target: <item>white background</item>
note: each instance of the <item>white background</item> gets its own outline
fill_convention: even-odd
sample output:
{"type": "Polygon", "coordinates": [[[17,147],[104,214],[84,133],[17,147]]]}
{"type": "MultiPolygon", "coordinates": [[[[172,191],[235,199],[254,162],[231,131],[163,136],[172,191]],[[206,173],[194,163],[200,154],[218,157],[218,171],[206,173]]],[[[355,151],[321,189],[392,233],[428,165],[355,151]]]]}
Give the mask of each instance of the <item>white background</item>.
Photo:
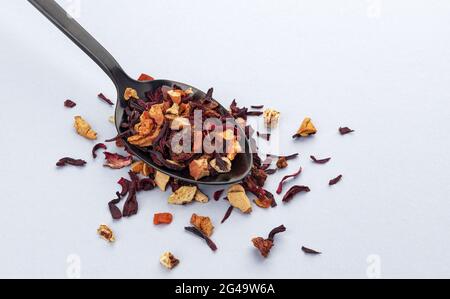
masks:
{"type": "MultiPolygon", "coordinates": [[[[301,158],[292,162],[290,168],[271,178],[267,188],[274,191],[280,178],[302,166],[306,169],[297,183],[311,186],[312,192],[297,198],[290,204],[266,211],[258,208],[248,217],[235,212],[225,225],[219,223],[228,206],[224,201],[180,207],[169,206],[166,202],[168,195],[157,191],[139,195],[140,210],[137,216],[114,223],[106,206],[118,187],[115,182],[127,172],[102,168],[102,159],[92,160],[89,153],[93,145],[75,134],[72,125],[74,115],[83,115],[99,133],[100,141],[115,135],[115,128],[107,121],[114,109],[97,100],[96,95],[101,91],[115,99],[115,90],[108,78],[89,58],[25,1],[2,1],[0,24],[1,139],[0,154],[1,187],[0,246],[0,277],[66,278],[70,254],[80,257],[82,278],[345,278],[365,278],[380,275],[384,278],[415,277],[450,277],[450,250],[449,231],[450,189],[449,185],[450,75],[450,1],[408,0],[371,1],[357,0],[324,1],[276,0],[215,1],[82,0],[79,20],[117,59],[132,77],[144,72],[159,78],[167,78],[189,83],[205,90],[212,86],[216,88],[216,98],[227,104],[235,97],[243,105],[265,104],[282,112],[279,134],[269,148],[284,154],[300,152],[301,158]],[[193,212],[212,217],[216,225],[214,239],[220,248],[215,254],[197,238],[183,231],[193,212]],[[289,231],[279,236],[269,259],[263,260],[252,246],[250,238],[264,235],[280,224],[286,225],[289,231]],[[313,139],[294,142],[290,138],[305,116],[311,116],[320,132],[313,139]],[[64,155],[87,159],[89,163],[85,169],[56,169],[55,162],[64,155]],[[111,246],[98,238],[95,231],[101,222],[111,225],[117,236],[117,243],[111,246]],[[159,256],[169,249],[181,260],[180,266],[170,273],[159,265],[159,256]],[[153,227],[153,213],[174,212],[175,222],[167,227],[153,227]],[[320,157],[333,156],[332,162],[323,166],[312,164],[308,158],[311,153],[320,157]],[[305,256],[299,249],[304,245],[323,251],[323,256],[305,256]],[[349,126],[358,131],[342,138],[337,132],[338,126],[349,126]],[[332,188],[327,187],[328,180],[342,173],[343,182],[332,188]],[[62,106],[66,98],[74,99],[79,105],[71,111],[62,106]]],[[[74,1],[57,1],[70,9],[74,1]]],[[[215,189],[204,189],[211,194],[215,189]]]]}

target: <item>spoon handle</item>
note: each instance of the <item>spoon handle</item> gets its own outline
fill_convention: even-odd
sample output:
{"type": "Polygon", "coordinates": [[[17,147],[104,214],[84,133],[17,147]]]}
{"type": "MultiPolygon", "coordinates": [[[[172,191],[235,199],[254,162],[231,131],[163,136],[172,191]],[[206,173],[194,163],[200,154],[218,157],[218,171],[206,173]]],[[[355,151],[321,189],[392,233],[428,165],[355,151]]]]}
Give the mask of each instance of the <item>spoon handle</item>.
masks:
{"type": "Polygon", "coordinates": [[[102,68],[105,73],[111,78],[119,92],[121,92],[120,87],[131,80],[126,74],[118,63],[110,53],[95,39],[74,19],[59,5],[53,0],[27,0],[33,5],[56,26],[65,34],[102,68]]]}

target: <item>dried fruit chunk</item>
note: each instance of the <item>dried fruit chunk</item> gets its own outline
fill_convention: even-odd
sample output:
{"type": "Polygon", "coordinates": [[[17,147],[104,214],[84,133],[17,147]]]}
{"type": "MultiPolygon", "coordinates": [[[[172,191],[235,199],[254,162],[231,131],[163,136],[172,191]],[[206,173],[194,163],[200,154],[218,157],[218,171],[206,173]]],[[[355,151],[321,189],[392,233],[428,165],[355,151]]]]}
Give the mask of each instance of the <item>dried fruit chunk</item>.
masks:
{"type": "Polygon", "coordinates": [[[252,240],[253,244],[260,252],[263,257],[267,258],[271,250],[274,245],[274,241],[275,235],[286,231],[286,227],[282,224],[281,226],[274,228],[270,233],[267,239],[265,239],[261,237],[253,238],[252,240]]]}
{"type": "Polygon", "coordinates": [[[173,215],[169,213],[158,213],[154,215],[154,217],[153,221],[154,225],[169,224],[171,224],[173,220],[173,215]]]}
{"type": "Polygon", "coordinates": [[[195,160],[191,162],[189,166],[190,174],[193,178],[197,181],[205,177],[210,175],[210,173],[208,165],[208,159],[206,158],[200,158],[202,159],[195,160]]]}
{"type": "Polygon", "coordinates": [[[288,167],[288,163],[286,158],[285,157],[281,157],[277,162],[277,164],[276,164],[279,169],[283,169],[288,167]]]}
{"type": "Polygon", "coordinates": [[[124,99],[127,101],[133,98],[134,99],[139,99],[139,98],[138,94],[136,90],[132,88],[126,88],[124,95],[124,99]]]}
{"type": "Polygon", "coordinates": [[[184,205],[192,202],[197,192],[198,188],[194,186],[193,187],[189,186],[183,186],[174,192],[169,198],[168,202],[169,204],[180,205],[184,205]]]}
{"type": "Polygon", "coordinates": [[[138,81],[151,81],[156,80],[153,77],[144,73],[142,73],[138,79],[138,81]]]}
{"type": "Polygon", "coordinates": [[[280,112],[277,111],[273,109],[266,109],[263,114],[265,125],[269,128],[273,128],[277,127],[279,120],[280,116],[280,112]]]}
{"type": "Polygon", "coordinates": [[[194,213],[191,218],[191,219],[190,223],[198,229],[207,236],[211,237],[213,233],[214,227],[210,218],[208,217],[200,216],[194,213]]]}
{"type": "Polygon", "coordinates": [[[75,121],[74,126],[76,130],[79,135],[91,140],[96,140],[97,138],[97,134],[85,120],[80,116],[75,116],[75,121]]]}
{"type": "Polygon", "coordinates": [[[198,190],[194,197],[195,201],[202,203],[208,203],[209,201],[209,197],[199,190],[198,190]]]}
{"type": "Polygon", "coordinates": [[[170,270],[174,269],[180,262],[172,253],[168,252],[167,252],[163,254],[160,259],[160,263],[165,267],[170,270]]]}
{"type": "Polygon", "coordinates": [[[300,128],[297,132],[293,137],[293,138],[306,137],[313,135],[317,133],[317,130],[312,122],[311,118],[305,118],[300,128]]]}
{"type": "Polygon", "coordinates": [[[245,192],[245,191],[244,187],[238,184],[230,187],[227,194],[228,199],[230,203],[233,207],[237,208],[243,212],[244,213],[248,214],[252,212],[252,208],[251,203],[245,192]]]}
{"type": "Polygon", "coordinates": [[[143,161],[139,161],[134,163],[131,165],[131,171],[137,174],[141,173],[143,171],[144,163],[143,161]]]}
{"type": "Polygon", "coordinates": [[[170,176],[167,175],[158,171],[157,170],[155,177],[155,182],[156,184],[159,188],[161,190],[164,192],[165,192],[168,184],[170,180],[170,176]]]}
{"type": "Polygon", "coordinates": [[[115,242],[115,237],[113,231],[106,225],[100,225],[100,226],[97,231],[97,232],[101,238],[111,243],[115,242]]]}
{"type": "Polygon", "coordinates": [[[131,144],[142,147],[146,147],[151,146],[156,139],[159,135],[161,128],[157,125],[155,125],[155,121],[158,125],[159,121],[161,124],[164,120],[164,115],[162,115],[162,111],[152,107],[155,110],[149,112],[145,111],[140,117],[140,121],[134,128],[137,134],[132,136],[128,138],[128,142],[131,144]],[[163,118],[162,122],[159,118],[157,111],[161,112],[162,118],[163,118]],[[159,119],[155,120],[151,115],[159,119]]]}
{"type": "Polygon", "coordinates": [[[174,103],[171,108],[170,108],[166,110],[166,114],[170,114],[173,115],[178,116],[180,111],[180,106],[178,104],[174,103]]]}
{"type": "Polygon", "coordinates": [[[273,246],[273,241],[264,239],[265,238],[260,237],[252,239],[253,244],[260,252],[263,257],[267,258],[273,246]]]}
{"type": "Polygon", "coordinates": [[[223,158],[221,158],[223,162],[225,167],[223,169],[217,165],[217,159],[213,159],[210,163],[211,166],[216,172],[221,173],[229,173],[232,169],[232,163],[230,160],[230,159],[222,157],[223,158]]]}

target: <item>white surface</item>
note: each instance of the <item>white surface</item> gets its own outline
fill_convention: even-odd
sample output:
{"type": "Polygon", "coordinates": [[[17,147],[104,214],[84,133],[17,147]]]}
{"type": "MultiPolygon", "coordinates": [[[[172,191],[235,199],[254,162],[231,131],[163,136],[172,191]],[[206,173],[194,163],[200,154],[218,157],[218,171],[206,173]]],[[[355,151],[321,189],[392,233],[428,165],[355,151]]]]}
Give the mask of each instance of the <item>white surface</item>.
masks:
{"type": "MultiPolygon", "coordinates": [[[[92,161],[90,154],[93,144],[77,136],[72,127],[72,116],[82,114],[100,134],[100,140],[113,136],[114,128],[107,120],[114,110],[97,100],[96,95],[101,91],[114,98],[114,87],[105,74],[81,51],[25,1],[2,1],[2,17],[0,21],[0,78],[2,93],[0,148],[2,215],[0,219],[0,277],[66,277],[68,255],[75,254],[81,259],[81,278],[125,277],[160,278],[254,278],[367,277],[369,255],[379,255],[382,277],[450,277],[450,243],[448,234],[450,202],[449,172],[450,28],[450,1],[371,1],[348,0],[334,1],[225,1],[197,0],[193,1],[93,0],[81,2],[80,23],[102,43],[133,77],[145,72],[159,78],[169,78],[186,82],[203,89],[215,86],[217,98],[227,103],[236,97],[241,105],[263,104],[283,111],[279,141],[275,141],[271,151],[279,147],[282,153],[300,152],[302,156],[285,171],[273,177],[268,186],[273,191],[281,176],[295,171],[301,163],[306,171],[296,183],[310,185],[312,193],[297,198],[289,205],[266,211],[256,208],[251,217],[234,213],[226,225],[219,224],[227,208],[226,202],[176,207],[166,205],[167,195],[157,191],[139,195],[140,211],[137,216],[113,224],[106,205],[118,187],[115,182],[127,172],[102,168],[102,159],[92,161]],[[183,230],[193,212],[211,216],[218,227],[213,238],[220,247],[215,255],[202,242],[183,230]],[[289,231],[279,237],[269,259],[262,261],[249,241],[254,236],[263,236],[279,224],[285,224],[289,231]],[[294,143],[290,138],[305,116],[311,116],[320,131],[316,137],[294,143]],[[90,163],[85,169],[68,168],[59,170],[54,167],[56,160],[66,155],[84,158],[90,163]],[[158,264],[159,256],[168,249],[182,260],[176,271],[168,272],[158,264]],[[97,238],[96,229],[100,223],[110,224],[119,240],[112,247],[97,238]],[[168,227],[155,228],[152,223],[153,212],[174,212],[176,221],[168,227]],[[320,157],[333,156],[332,162],[324,166],[313,165],[308,158],[311,153],[320,157]],[[319,257],[304,256],[299,249],[303,244],[325,252],[319,257]],[[349,126],[358,131],[344,138],[337,134],[338,126],[349,126]],[[326,182],[341,173],[345,176],[342,183],[330,189],[326,182]],[[79,105],[71,111],[62,106],[66,97],[75,100],[79,105]]],[[[70,1],[59,1],[67,7],[70,1]]]]}

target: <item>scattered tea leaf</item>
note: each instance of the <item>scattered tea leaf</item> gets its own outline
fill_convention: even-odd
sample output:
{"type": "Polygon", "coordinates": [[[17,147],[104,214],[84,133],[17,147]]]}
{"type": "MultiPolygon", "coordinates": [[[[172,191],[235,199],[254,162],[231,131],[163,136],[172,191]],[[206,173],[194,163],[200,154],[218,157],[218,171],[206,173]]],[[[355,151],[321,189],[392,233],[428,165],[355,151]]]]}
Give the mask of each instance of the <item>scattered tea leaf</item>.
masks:
{"type": "Polygon", "coordinates": [[[122,214],[121,210],[115,205],[119,204],[122,199],[122,197],[120,193],[118,191],[116,194],[117,198],[108,203],[109,209],[113,219],[115,220],[119,220],[122,218],[122,214]]]}
{"type": "Polygon", "coordinates": [[[264,105],[259,105],[255,106],[251,106],[252,109],[256,109],[257,110],[265,108],[264,107],[264,105]]]}
{"type": "Polygon", "coordinates": [[[125,157],[119,154],[115,154],[107,152],[104,152],[105,156],[105,161],[106,159],[104,166],[113,169],[121,169],[123,168],[131,165],[133,160],[132,156],[125,157]]]}
{"type": "Polygon", "coordinates": [[[271,135],[272,134],[267,133],[263,133],[257,132],[257,136],[262,138],[268,141],[270,141],[271,135]]]}

